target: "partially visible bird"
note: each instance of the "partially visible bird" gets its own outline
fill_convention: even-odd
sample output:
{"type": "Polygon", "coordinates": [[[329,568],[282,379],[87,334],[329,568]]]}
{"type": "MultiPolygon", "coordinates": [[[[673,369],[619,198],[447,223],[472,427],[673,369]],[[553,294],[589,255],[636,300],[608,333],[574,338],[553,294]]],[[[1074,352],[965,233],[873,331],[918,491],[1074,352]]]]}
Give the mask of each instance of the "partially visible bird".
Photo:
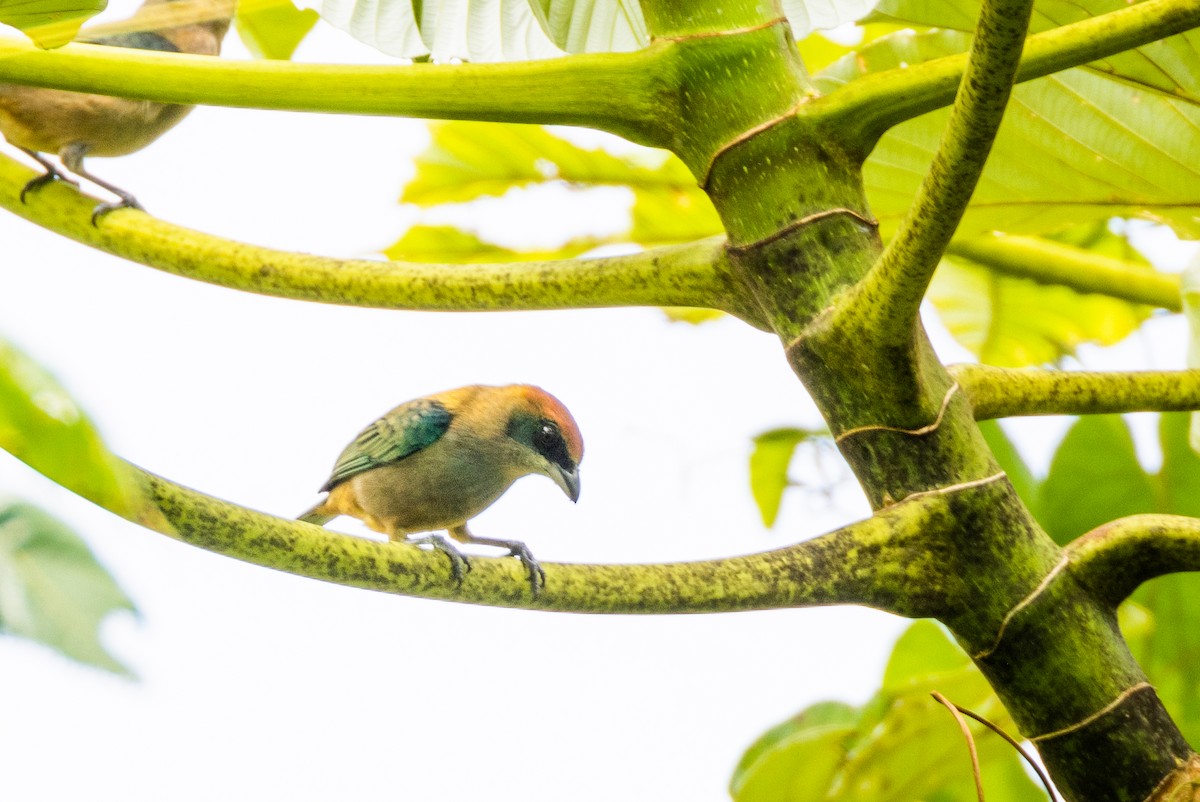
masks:
{"type": "Polygon", "coordinates": [[[328,481],[320,489],[329,496],[299,518],[321,526],[340,514],[360,518],[370,529],[388,535],[390,540],[429,545],[447,554],[456,578],[460,583],[470,562],[442,536],[409,537],[417,533],[445,530],[459,542],[504,547],[525,565],[535,597],[544,585],[544,571],[522,542],[474,536],[467,528],[468,522],[498,499],[520,477],[537,473],[551,478],[573,502],[578,499],[580,489],[578,467],[583,451],[582,435],[568,410],[553,396],[537,387],[527,385],[487,386],[473,385],[412,400],[395,408],[363,430],[341,454],[328,481]]]}
{"type": "MultiPolygon", "coordinates": [[[[123,207],[142,208],[133,195],[87,172],[82,163],[85,156],[123,156],[147,146],[183,118],[193,107],[11,84],[0,84],[0,131],[8,142],[24,151],[48,171],[26,184],[21,193],[23,203],[28,193],[45,184],[60,179],[75,184],[42,154],[55,153],[67,170],[117,195],[120,201],[99,204],[92,214],[93,224],[104,213],[123,207]]],[[[236,0],[146,0],[134,19],[144,18],[158,28],[96,37],[80,36],[78,41],[117,47],[208,55],[217,55],[236,6],[236,0]]]]}

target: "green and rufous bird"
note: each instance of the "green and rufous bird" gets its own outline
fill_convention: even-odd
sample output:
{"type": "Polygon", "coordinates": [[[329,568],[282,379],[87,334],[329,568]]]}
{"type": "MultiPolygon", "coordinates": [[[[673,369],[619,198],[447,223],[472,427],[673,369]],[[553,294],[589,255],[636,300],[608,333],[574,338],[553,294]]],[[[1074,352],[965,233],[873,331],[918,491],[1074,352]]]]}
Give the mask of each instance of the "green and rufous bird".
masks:
{"type": "Polygon", "coordinates": [[[578,468],[583,452],[582,436],[572,416],[559,400],[538,387],[526,385],[488,386],[472,385],[413,400],[396,407],[362,431],[341,453],[327,482],[320,489],[329,496],[299,518],[321,526],[339,515],[350,515],[395,541],[429,545],[448,554],[456,580],[461,581],[470,563],[453,545],[437,534],[413,539],[414,534],[445,530],[459,542],[503,547],[525,564],[535,596],[544,584],[544,572],[523,542],[474,536],[466,524],[499,498],[518,478],[535,473],[552,479],[573,502],[578,499],[580,489],[578,468]]]}
{"type": "MultiPolygon", "coordinates": [[[[118,196],[120,201],[98,205],[93,214],[93,223],[102,213],[124,207],[141,208],[134,196],[87,171],[83,166],[85,156],[123,156],[147,146],[185,117],[193,107],[4,83],[0,83],[0,132],[9,143],[23,150],[46,169],[46,173],[28,182],[20,194],[23,201],[32,190],[57,179],[75,183],[42,154],[55,153],[69,172],[84,178],[118,196]]],[[[235,10],[237,0],[147,0],[132,19],[114,26],[124,30],[108,35],[81,35],[77,41],[107,46],[217,56],[235,10]]]]}

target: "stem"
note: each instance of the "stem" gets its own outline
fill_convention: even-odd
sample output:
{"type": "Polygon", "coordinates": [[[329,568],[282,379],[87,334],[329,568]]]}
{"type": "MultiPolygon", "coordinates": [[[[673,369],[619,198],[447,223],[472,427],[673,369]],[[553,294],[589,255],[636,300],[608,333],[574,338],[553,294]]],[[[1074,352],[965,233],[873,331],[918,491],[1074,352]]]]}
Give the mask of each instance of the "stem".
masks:
{"type": "Polygon", "coordinates": [[[376,66],[311,65],[282,61],[239,61],[202,56],[73,43],[57,50],[42,50],[25,40],[1,40],[0,45],[0,81],[181,104],[199,104],[285,110],[585,126],[615,133],[642,144],[661,147],[671,141],[674,49],[669,42],[631,53],[578,55],[538,61],[491,64],[376,66]]]}
{"type": "Polygon", "coordinates": [[[473,311],[628,306],[686,306],[719,308],[747,318],[729,285],[723,240],[716,238],[616,257],[535,262],[467,265],[339,259],[280,251],[231,241],[168,223],[131,209],[106,216],[98,227],[89,222],[96,201],[62,183],[39,190],[25,205],[19,201],[20,190],[34,174],[11,159],[0,157],[0,205],[46,228],[90,246],[177,275],[222,286],[272,296],[329,303],[392,309],[473,311]]]}
{"type": "Polygon", "coordinates": [[[968,62],[943,138],[908,213],[877,262],[848,298],[842,314],[863,319],[868,329],[887,342],[908,341],[929,281],[965,210],[984,167],[1010,95],[1032,7],[1032,0],[985,0],[968,62]]]}
{"type": "Polygon", "coordinates": [[[970,400],[977,420],[1019,416],[1104,414],[1143,411],[1185,411],[1200,410],[1200,370],[1119,372],[1069,372],[1040,369],[1009,369],[973,364],[952,365],[950,371],[970,400]]]}
{"type": "Polygon", "coordinates": [[[1179,276],[1160,273],[1144,264],[1095,254],[1087,250],[1032,237],[1005,235],[966,240],[954,240],[947,249],[948,253],[969,259],[997,272],[1030,279],[1043,283],[1065,285],[1080,292],[1097,293],[1138,303],[1147,304],[1177,312],[1182,311],[1179,276]]]}
{"type": "MultiPolygon", "coordinates": [[[[1149,0],[1119,10],[1030,36],[1024,48],[1016,77],[1016,82],[1024,82],[1120,53],[1200,26],[1200,6],[1192,0],[1149,0]]],[[[889,128],[907,120],[948,105],[952,102],[969,59],[966,54],[935,59],[921,64],[866,75],[812,104],[811,110],[831,113],[853,130],[857,130],[862,141],[872,144],[889,128]]]]}
{"type": "Polygon", "coordinates": [[[1147,514],[1127,517],[1105,524],[1080,537],[1066,547],[1070,562],[1070,574],[1104,602],[1114,608],[1144,582],[1171,573],[1200,570],[1200,520],[1176,515],[1147,514]]]}

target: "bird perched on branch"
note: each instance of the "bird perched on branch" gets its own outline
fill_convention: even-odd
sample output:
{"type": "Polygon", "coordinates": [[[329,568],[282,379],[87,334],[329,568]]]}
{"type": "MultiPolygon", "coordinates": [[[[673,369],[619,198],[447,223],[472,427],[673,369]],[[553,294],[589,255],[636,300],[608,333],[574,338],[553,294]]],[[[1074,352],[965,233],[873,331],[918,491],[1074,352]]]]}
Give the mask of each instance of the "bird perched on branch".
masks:
{"type": "Polygon", "coordinates": [[[580,489],[578,467],[583,451],[581,435],[572,415],[556,398],[539,388],[527,385],[487,386],[473,385],[417,399],[398,406],[363,430],[339,457],[328,481],[320,489],[329,496],[299,518],[321,526],[340,514],[360,518],[370,529],[388,535],[390,540],[428,545],[447,554],[456,580],[461,582],[470,561],[441,535],[412,538],[415,533],[445,530],[459,542],[504,547],[525,565],[535,597],[544,583],[544,572],[523,542],[477,537],[469,532],[467,522],[493,503],[520,477],[536,473],[551,478],[572,501],[577,501],[580,489]]]}
{"type": "MultiPolygon", "coordinates": [[[[82,163],[86,156],[123,156],[147,146],[184,117],[193,107],[11,84],[0,84],[0,131],[9,143],[23,150],[48,171],[30,182],[22,189],[21,200],[40,186],[59,179],[75,183],[42,154],[55,153],[68,171],[118,195],[119,201],[101,204],[93,211],[93,223],[104,213],[123,207],[142,208],[133,195],[87,172],[82,163]]],[[[101,36],[81,36],[78,41],[117,47],[208,55],[217,55],[234,13],[236,0],[147,0],[130,22],[147,28],[101,36]]]]}

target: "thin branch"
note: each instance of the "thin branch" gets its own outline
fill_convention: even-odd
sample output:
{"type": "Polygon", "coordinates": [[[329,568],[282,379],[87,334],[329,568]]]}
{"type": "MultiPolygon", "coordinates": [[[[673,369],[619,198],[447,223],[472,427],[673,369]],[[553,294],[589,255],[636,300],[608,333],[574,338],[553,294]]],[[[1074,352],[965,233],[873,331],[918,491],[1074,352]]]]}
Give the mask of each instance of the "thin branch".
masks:
{"type": "Polygon", "coordinates": [[[964,715],[982,724],[1000,737],[1015,749],[1038,777],[1046,791],[1051,802],[1058,802],[1058,796],[1049,778],[1041,766],[1017,740],[991,721],[980,715],[964,707],[954,704],[955,709],[964,715]]]}
{"type": "Polygon", "coordinates": [[[1010,96],[1032,7],[1032,0],[984,0],[967,66],[937,152],[907,215],[867,276],[852,290],[838,314],[856,322],[855,329],[872,331],[882,342],[909,343],[918,310],[932,275],[962,216],[979,180],[1010,96]]]}
{"type": "Polygon", "coordinates": [[[959,364],[948,368],[970,400],[977,420],[1022,416],[1066,414],[1073,415],[1119,413],[1142,411],[1185,411],[1200,410],[1200,370],[1172,371],[1102,372],[1058,371],[1034,368],[1024,369],[1009,369],[973,364],[959,364]]]}
{"type": "Polygon", "coordinates": [[[960,708],[939,692],[933,691],[931,696],[948,710],[954,718],[967,744],[972,767],[973,777],[979,802],[985,802],[979,759],[973,735],[963,716],[960,708]]]}
{"type": "Polygon", "coordinates": [[[1078,538],[1066,547],[1070,562],[1069,572],[1074,579],[1089,589],[1100,599],[1114,608],[1142,584],[1156,577],[1177,572],[1200,571],[1200,519],[1172,515],[1148,514],[1127,517],[1105,524],[1078,538]]]}
{"type": "MultiPolygon", "coordinates": [[[[1111,56],[1200,26],[1200,5],[1193,0],[1148,0],[1112,12],[1030,36],[1024,48],[1016,78],[1017,82],[1024,82],[1111,56]]],[[[890,127],[952,103],[967,62],[966,53],[932,60],[924,63],[866,75],[811,104],[808,111],[831,113],[861,133],[862,140],[872,143],[890,127]]]]}
{"type": "Polygon", "coordinates": [[[472,569],[459,587],[454,584],[446,558],[411,545],[387,543],[341,534],[301,522],[279,518],[212,498],[126,464],[129,483],[140,490],[140,504],[107,504],[107,508],[143,526],[200,548],[290,573],[349,586],[392,593],[486,605],[587,613],[700,613],[836,604],[863,604],[911,617],[931,617],[946,610],[954,578],[943,588],[936,555],[928,548],[925,535],[955,526],[953,495],[931,496],[900,505],[812,540],[774,551],[712,561],[664,564],[591,565],[543,563],[547,582],[537,599],[532,599],[524,568],[514,559],[472,557],[472,569]],[[910,578],[918,573],[925,578],[915,585],[910,578]]]}
{"type": "Polygon", "coordinates": [[[753,312],[743,310],[729,274],[722,239],[717,238],[614,257],[495,264],[445,264],[338,259],[281,251],[235,242],[172,224],[131,209],[105,216],[98,228],[89,222],[95,200],[62,183],[41,189],[22,205],[19,191],[34,173],[11,159],[0,157],[0,206],[46,228],[90,246],[177,275],[227,287],[272,296],[347,305],[414,310],[488,310],[555,309],[618,306],[678,306],[713,307],[753,320],[753,312]]]}
{"type": "Polygon", "coordinates": [[[609,131],[643,144],[665,146],[671,142],[672,65],[675,47],[667,42],[632,53],[578,55],[546,60],[493,64],[366,66],[307,64],[284,61],[248,61],[75,43],[57,50],[41,50],[26,40],[4,39],[0,41],[0,81],[182,104],[198,104],[284,110],[584,126],[609,131]]]}
{"type": "Polygon", "coordinates": [[[995,235],[968,240],[954,240],[947,249],[948,253],[964,257],[1004,274],[1032,279],[1041,283],[1063,285],[1084,293],[1096,293],[1179,312],[1182,308],[1179,276],[1161,273],[1140,263],[1095,254],[1087,250],[1033,237],[995,235]]]}

